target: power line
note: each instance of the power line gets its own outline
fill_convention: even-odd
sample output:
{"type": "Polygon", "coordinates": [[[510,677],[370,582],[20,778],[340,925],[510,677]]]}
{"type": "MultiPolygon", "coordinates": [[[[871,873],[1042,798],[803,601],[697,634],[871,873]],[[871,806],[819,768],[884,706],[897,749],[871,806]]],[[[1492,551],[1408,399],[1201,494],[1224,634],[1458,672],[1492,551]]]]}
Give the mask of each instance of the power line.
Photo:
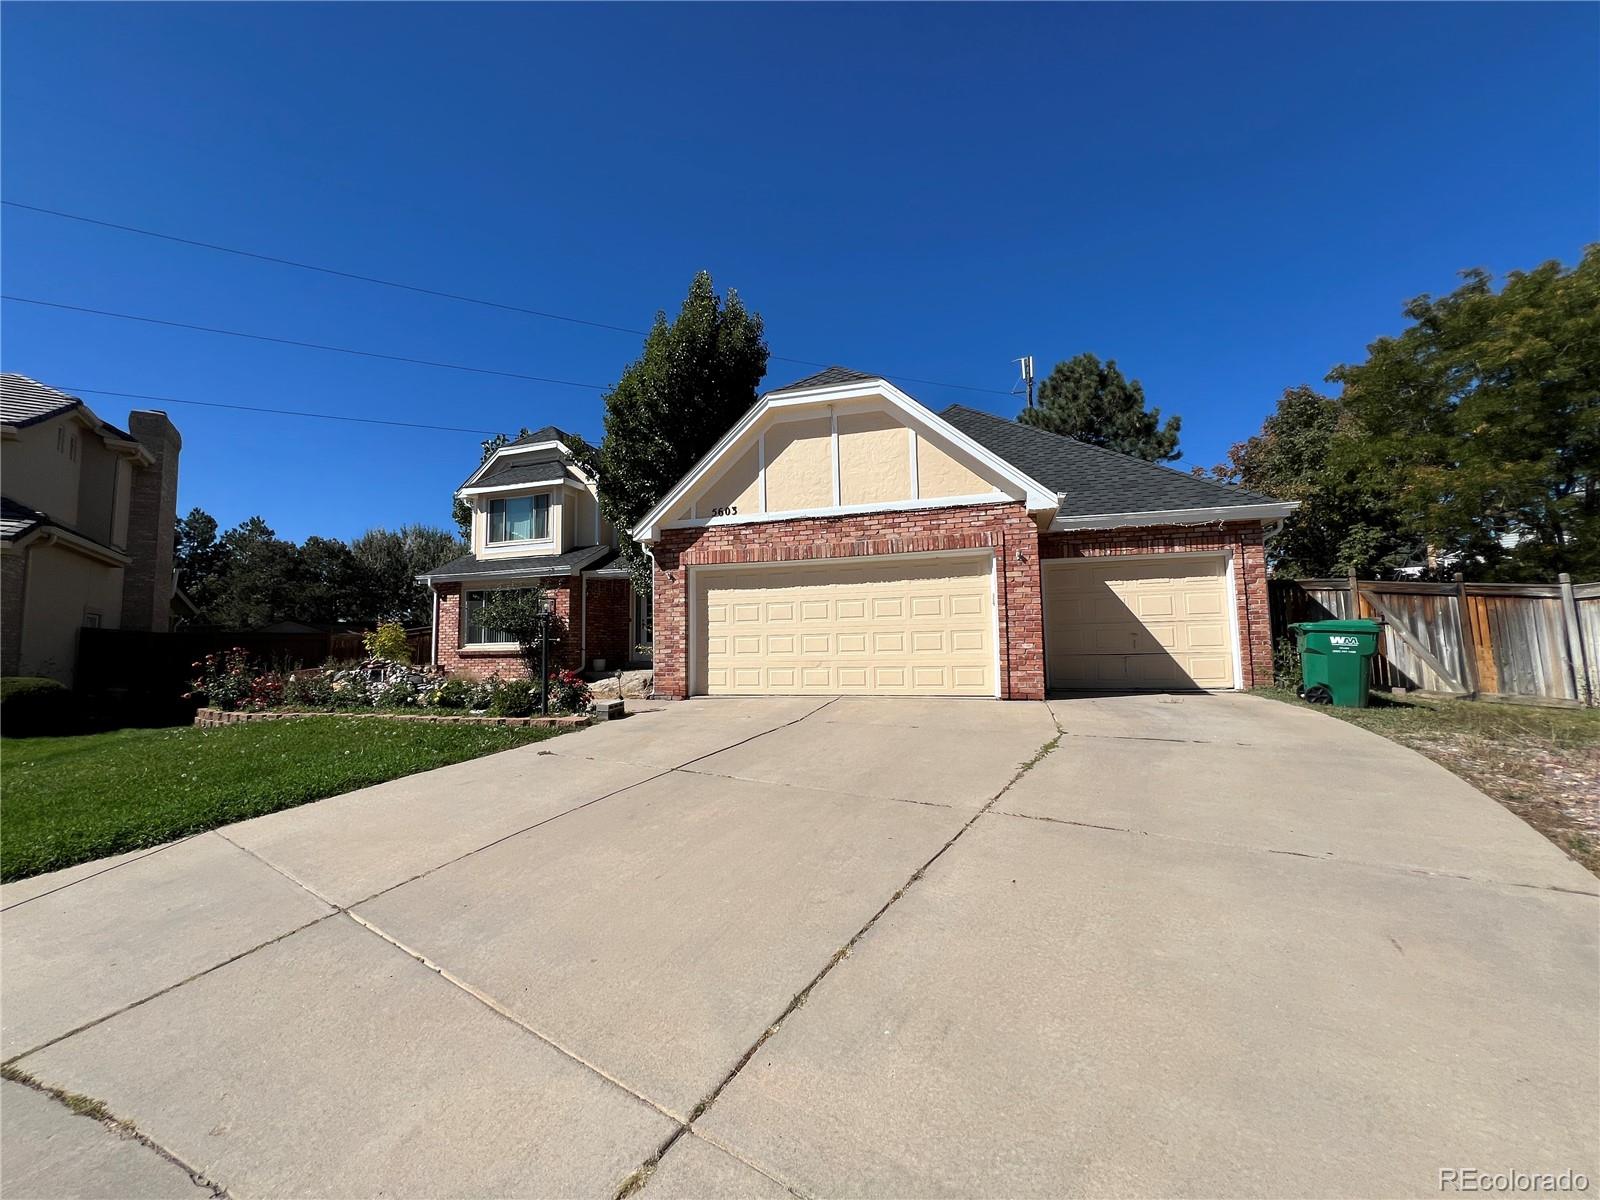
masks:
{"type": "Polygon", "coordinates": [[[496,436],[496,431],[445,426],[341,415],[300,410],[292,410],[186,399],[64,385],[61,390],[74,395],[79,393],[128,399],[288,416],[387,426],[421,430],[491,436],[496,436]]]}
{"type": "MultiPolygon", "coordinates": [[[[0,201],[5,206],[90,225],[335,277],[528,316],[642,337],[647,336],[648,331],[515,305],[459,293],[396,281],[197,239],[188,238],[57,209],[7,199],[0,201]]],[[[904,382],[988,394],[1010,396],[1010,391],[893,374],[891,378],[904,382]]],[[[831,363],[771,354],[770,360],[811,367],[828,367],[831,363]]]]}
{"type": "Polygon", "coordinates": [[[193,324],[80,306],[9,294],[3,294],[1,300],[143,323],[343,354],[492,376],[606,392],[607,386],[551,378],[460,364],[414,358],[372,351],[309,342],[274,336],[193,324]]]}

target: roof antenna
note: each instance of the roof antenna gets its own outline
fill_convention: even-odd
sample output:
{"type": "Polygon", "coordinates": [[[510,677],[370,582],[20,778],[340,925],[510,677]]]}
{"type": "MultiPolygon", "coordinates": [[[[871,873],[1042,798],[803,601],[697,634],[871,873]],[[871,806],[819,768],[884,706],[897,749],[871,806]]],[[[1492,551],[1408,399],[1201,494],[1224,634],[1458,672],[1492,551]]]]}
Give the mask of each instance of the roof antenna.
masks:
{"type": "Polygon", "coordinates": [[[1015,395],[1025,389],[1027,400],[1027,408],[1034,408],[1034,360],[1032,355],[1021,357],[1013,361],[1019,365],[1020,375],[1018,384],[1013,387],[1011,394],[1015,395]]]}

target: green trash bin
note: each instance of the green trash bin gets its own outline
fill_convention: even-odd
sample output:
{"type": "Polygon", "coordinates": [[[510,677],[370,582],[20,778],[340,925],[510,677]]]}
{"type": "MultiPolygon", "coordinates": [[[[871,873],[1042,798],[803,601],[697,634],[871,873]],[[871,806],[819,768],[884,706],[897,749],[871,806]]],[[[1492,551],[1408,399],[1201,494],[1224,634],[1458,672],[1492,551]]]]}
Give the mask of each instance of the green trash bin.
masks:
{"type": "Polygon", "coordinates": [[[1381,625],[1375,621],[1360,619],[1296,623],[1290,626],[1297,637],[1302,664],[1302,683],[1298,694],[1308,702],[1350,707],[1367,707],[1371,681],[1371,661],[1376,652],[1381,625]]]}

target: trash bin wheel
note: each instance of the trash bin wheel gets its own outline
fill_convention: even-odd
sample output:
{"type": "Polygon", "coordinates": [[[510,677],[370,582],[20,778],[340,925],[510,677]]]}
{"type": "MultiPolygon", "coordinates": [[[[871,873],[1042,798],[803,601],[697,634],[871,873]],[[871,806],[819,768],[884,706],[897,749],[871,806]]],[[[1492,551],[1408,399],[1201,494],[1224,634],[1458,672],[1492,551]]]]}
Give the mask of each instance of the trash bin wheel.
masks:
{"type": "Polygon", "coordinates": [[[1302,699],[1309,703],[1323,705],[1330,705],[1334,702],[1331,689],[1326,684],[1317,684],[1305,689],[1302,693],[1302,699]]]}

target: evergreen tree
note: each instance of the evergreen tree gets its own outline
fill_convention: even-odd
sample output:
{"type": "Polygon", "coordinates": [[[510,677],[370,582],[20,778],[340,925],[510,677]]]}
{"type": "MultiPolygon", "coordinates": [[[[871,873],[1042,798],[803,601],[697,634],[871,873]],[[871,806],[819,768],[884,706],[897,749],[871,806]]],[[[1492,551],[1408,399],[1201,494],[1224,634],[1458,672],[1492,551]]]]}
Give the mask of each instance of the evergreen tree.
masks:
{"type": "Polygon", "coordinates": [[[760,315],[747,311],[735,291],[719,302],[709,273],[698,273],[676,319],[670,323],[659,311],[640,355],[605,398],[605,435],[598,452],[599,483],[602,509],[623,540],[623,553],[638,586],[648,586],[648,562],[626,533],[753,405],[769,359],[760,315]]]}
{"type": "Polygon", "coordinates": [[[1019,421],[1096,446],[1113,450],[1154,462],[1169,462],[1179,457],[1178,440],[1181,418],[1173,414],[1162,424],[1160,408],[1148,410],[1140,382],[1126,380],[1113,359],[1102,364],[1094,354],[1085,352],[1057,365],[1039,387],[1038,404],[1019,413],[1019,421]]]}

